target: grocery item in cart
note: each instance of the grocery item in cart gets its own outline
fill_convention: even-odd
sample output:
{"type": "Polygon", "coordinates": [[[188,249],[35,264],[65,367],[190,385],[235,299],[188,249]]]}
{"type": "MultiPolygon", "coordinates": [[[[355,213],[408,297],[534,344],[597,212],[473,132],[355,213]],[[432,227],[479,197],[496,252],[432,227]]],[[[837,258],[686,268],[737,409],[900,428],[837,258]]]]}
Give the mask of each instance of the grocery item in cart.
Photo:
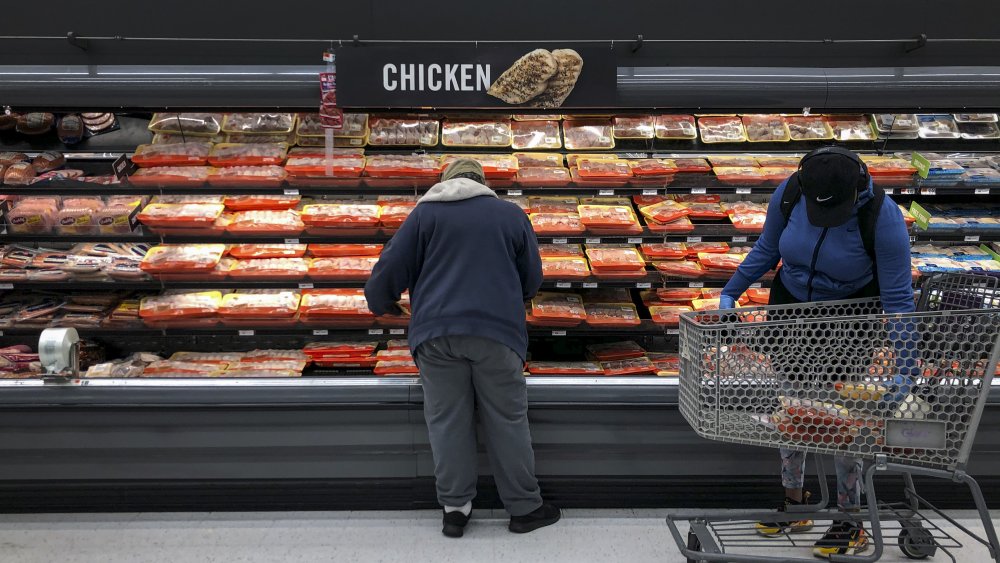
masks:
{"type": "Polygon", "coordinates": [[[210,168],[203,166],[158,166],[147,168],[141,168],[129,177],[129,182],[137,186],[149,186],[154,187],[160,185],[201,185],[207,181],[210,168]]]}
{"type": "Polygon", "coordinates": [[[379,260],[378,256],[351,256],[343,257],[313,258],[308,269],[310,278],[318,280],[361,280],[368,279],[375,265],[379,260]]]}
{"type": "Polygon", "coordinates": [[[455,147],[509,147],[512,143],[512,135],[511,122],[507,120],[479,120],[475,121],[469,120],[445,120],[442,125],[441,132],[441,145],[455,147]]]}
{"type": "MultiPolygon", "coordinates": [[[[282,166],[270,166],[236,166],[221,168],[213,168],[209,170],[208,181],[209,185],[226,187],[235,186],[279,187],[288,175],[282,166]]],[[[230,208],[236,208],[239,195],[234,197],[227,197],[227,202],[233,202],[233,205],[226,205],[230,208]]],[[[278,196],[256,196],[256,201],[265,202],[267,197],[280,197],[278,196]]],[[[249,196],[245,201],[252,201],[253,196],[249,196]]]]}
{"type": "Polygon", "coordinates": [[[823,116],[817,115],[811,115],[809,116],[788,116],[785,118],[788,126],[791,140],[798,141],[828,140],[833,139],[833,131],[823,116]]]}
{"type": "Polygon", "coordinates": [[[562,149],[562,143],[559,121],[515,121],[511,124],[512,141],[511,145],[514,150],[531,149],[562,149]]]}
{"type": "Polygon", "coordinates": [[[549,279],[561,279],[584,278],[589,277],[591,273],[586,259],[579,257],[542,257],[542,267],[543,277],[549,279]]]}
{"type": "Polygon", "coordinates": [[[159,133],[179,134],[197,136],[211,136],[220,134],[223,120],[223,114],[217,113],[182,113],[163,112],[154,114],[148,126],[148,130],[159,133]]]}
{"type": "Polygon", "coordinates": [[[439,128],[439,123],[436,119],[422,118],[400,118],[372,117],[369,122],[371,131],[369,137],[368,144],[374,146],[434,146],[438,144],[439,128]]]}
{"type": "Polygon", "coordinates": [[[309,261],[304,258],[266,258],[264,259],[256,259],[238,260],[229,271],[230,278],[239,279],[284,279],[291,280],[304,279],[308,273],[309,267],[309,261]]]}
{"type": "Polygon", "coordinates": [[[698,135],[696,123],[694,117],[690,115],[658,115],[655,119],[654,129],[656,138],[661,139],[690,140],[696,139],[698,135]]]}
{"type": "Polygon", "coordinates": [[[216,167],[239,166],[252,166],[279,165],[283,163],[287,155],[288,145],[284,143],[222,143],[213,146],[208,157],[209,164],[216,167]]]}
{"type": "Polygon", "coordinates": [[[779,115],[743,115],[742,120],[746,133],[748,142],[786,142],[790,140],[790,135],[788,127],[783,117],[779,115]]]}
{"type": "Polygon", "coordinates": [[[216,267],[226,251],[226,244],[186,244],[170,245],[164,244],[151,248],[141,262],[140,267],[144,272],[153,273],[174,273],[178,271],[210,271],[216,267]]]}
{"type": "Polygon", "coordinates": [[[294,131],[296,117],[295,113],[232,113],[226,115],[221,130],[227,133],[281,133],[288,134],[294,131]]]}
{"type": "Polygon", "coordinates": [[[598,327],[622,327],[637,326],[641,324],[641,320],[634,304],[609,303],[597,303],[595,304],[585,304],[586,315],[587,313],[586,323],[591,326],[598,327]]]}
{"type": "Polygon", "coordinates": [[[958,128],[957,124],[952,116],[948,114],[919,114],[916,116],[919,127],[918,136],[923,139],[955,139],[961,137],[961,133],[958,128]]]}
{"type": "Polygon", "coordinates": [[[746,132],[741,119],[735,116],[729,117],[721,116],[723,117],[698,117],[698,125],[702,142],[711,144],[718,143],[728,143],[743,142],[747,141],[746,132]]]}
{"type": "Polygon", "coordinates": [[[608,149],[614,148],[613,126],[610,120],[582,120],[563,121],[563,131],[566,148],[572,150],[608,149]]]}
{"type": "Polygon", "coordinates": [[[282,235],[293,235],[301,233],[305,226],[297,211],[291,210],[252,210],[250,211],[242,211],[234,213],[231,221],[227,228],[228,232],[235,234],[252,234],[256,233],[282,235]]]}
{"type": "Polygon", "coordinates": [[[870,121],[863,115],[832,115],[826,117],[827,122],[832,130],[834,139],[840,141],[869,141],[875,139],[875,132],[873,132],[870,121]]]}
{"type": "Polygon", "coordinates": [[[655,135],[655,118],[651,115],[641,115],[639,116],[618,116],[613,119],[613,134],[616,139],[653,139],[655,135]]]}

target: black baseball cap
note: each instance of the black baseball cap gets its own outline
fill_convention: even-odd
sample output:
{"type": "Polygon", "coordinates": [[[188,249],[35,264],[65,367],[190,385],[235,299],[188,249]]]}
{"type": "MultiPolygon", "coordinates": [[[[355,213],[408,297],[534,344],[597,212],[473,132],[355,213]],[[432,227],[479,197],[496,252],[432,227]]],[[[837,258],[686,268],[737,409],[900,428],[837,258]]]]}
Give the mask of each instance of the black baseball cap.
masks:
{"type": "Polygon", "coordinates": [[[842,225],[847,222],[853,213],[859,193],[867,189],[869,177],[867,168],[857,155],[851,151],[838,147],[824,147],[807,154],[800,162],[796,177],[800,184],[802,194],[805,199],[807,215],[811,224],[818,227],[834,227],[842,225]]]}

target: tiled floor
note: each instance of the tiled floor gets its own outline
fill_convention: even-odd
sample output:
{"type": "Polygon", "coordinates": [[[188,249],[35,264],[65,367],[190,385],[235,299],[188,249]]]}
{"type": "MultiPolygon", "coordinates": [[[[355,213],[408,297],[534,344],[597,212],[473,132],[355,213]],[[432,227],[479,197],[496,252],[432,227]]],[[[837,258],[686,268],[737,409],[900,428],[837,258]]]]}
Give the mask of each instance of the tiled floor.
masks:
{"type": "MultiPolygon", "coordinates": [[[[361,563],[392,562],[535,562],[668,563],[686,561],[678,552],[663,520],[667,510],[568,510],[559,524],[521,537],[506,531],[504,514],[477,510],[463,540],[444,539],[439,530],[439,513],[431,511],[395,512],[202,513],[169,513],[54,515],[0,515],[0,563],[81,563],[342,562],[361,563]]],[[[989,562],[986,549],[975,545],[956,557],[960,563],[989,562]]],[[[812,557],[808,549],[771,552],[772,556],[812,557]]],[[[964,524],[982,530],[972,512],[958,512],[964,524]]],[[[885,561],[906,561],[894,547],[887,548],[885,561]]],[[[948,561],[941,553],[930,561],[948,561]]]]}

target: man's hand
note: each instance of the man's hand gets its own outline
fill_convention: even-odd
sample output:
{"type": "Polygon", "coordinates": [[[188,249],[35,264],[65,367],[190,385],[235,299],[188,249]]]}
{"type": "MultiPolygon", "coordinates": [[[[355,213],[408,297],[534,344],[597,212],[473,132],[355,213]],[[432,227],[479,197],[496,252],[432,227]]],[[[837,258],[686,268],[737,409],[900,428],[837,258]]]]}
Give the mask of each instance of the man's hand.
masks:
{"type": "Polygon", "coordinates": [[[397,303],[393,303],[387,307],[386,316],[401,316],[405,314],[405,312],[397,303]]]}
{"type": "Polygon", "coordinates": [[[729,295],[721,294],[719,301],[719,309],[721,310],[732,309],[736,307],[736,299],[729,295]]]}

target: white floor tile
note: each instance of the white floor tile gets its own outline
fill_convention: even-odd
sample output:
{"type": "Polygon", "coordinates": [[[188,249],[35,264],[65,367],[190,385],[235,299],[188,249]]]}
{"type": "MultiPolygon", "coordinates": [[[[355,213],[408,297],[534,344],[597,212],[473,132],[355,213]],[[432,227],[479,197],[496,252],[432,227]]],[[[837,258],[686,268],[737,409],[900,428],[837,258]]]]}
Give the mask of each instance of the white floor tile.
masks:
{"type": "MultiPolygon", "coordinates": [[[[440,535],[439,511],[382,512],[182,513],[33,515],[0,515],[0,560],[4,563],[225,563],[362,562],[367,563],[472,562],[593,562],[666,563],[683,562],[663,520],[669,509],[616,510],[566,510],[560,524],[525,535],[509,534],[502,511],[477,510],[464,538],[455,541],[440,535]]],[[[956,555],[961,563],[988,562],[986,548],[966,542],[970,547],[956,555]]],[[[767,555],[811,560],[810,550],[770,550],[767,555]]],[[[981,531],[975,512],[955,512],[965,526],[981,531]]],[[[894,544],[887,546],[883,561],[894,563],[906,561],[894,544]]],[[[947,561],[943,554],[930,561],[947,561]]]]}

